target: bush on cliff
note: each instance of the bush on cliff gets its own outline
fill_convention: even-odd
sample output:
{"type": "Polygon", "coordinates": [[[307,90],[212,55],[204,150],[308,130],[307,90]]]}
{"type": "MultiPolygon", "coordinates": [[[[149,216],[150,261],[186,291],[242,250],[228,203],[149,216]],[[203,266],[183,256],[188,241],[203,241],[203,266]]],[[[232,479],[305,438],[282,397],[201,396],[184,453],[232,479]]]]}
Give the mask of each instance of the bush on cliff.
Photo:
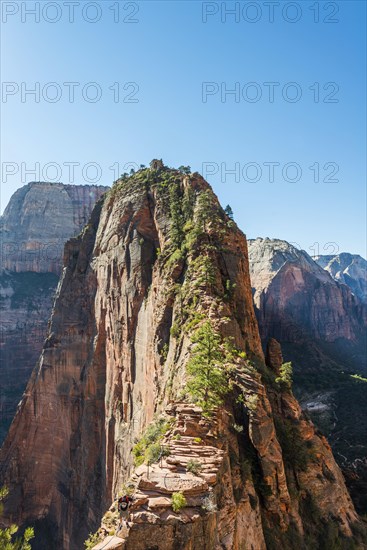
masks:
{"type": "Polygon", "coordinates": [[[176,492],[172,494],[171,500],[172,504],[172,508],[174,512],[179,512],[182,508],[186,506],[187,504],[186,498],[182,492],[176,492]]]}
{"type": "Polygon", "coordinates": [[[278,384],[284,389],[291,389],[292,384],[292,380],[293,372],[291,361],[286,363],[282,364],[280,368],[280,376],[275,379],[278,384]]]}
{"type": "MultiPolygon", "coordinates": [[[[13,539],[19,528],[14,523],[9,527],[4,529],[0,529],[0,546],[1,550],[31,550],[31,546],[29,542],[34,536],[34,532],[33,528],[27,528],[22,538],[13,539]]],[[[8,494],[8,490],[5,486],[0,489],[0,516],[2,515],[3,509],[2,500],[4,500],[8,494]]]]}
{"type": "Polygon", "coordinates": [[[167,456],[168,450],[161,445],[161,441],[170,426],[170,422],[162,418],[161,418],[149,425],[143,436],[136,444],[133,448],[134,460],[135,466],[138,466],[144,463],[150,463],[157,462],[161,456],[167,456]]]}

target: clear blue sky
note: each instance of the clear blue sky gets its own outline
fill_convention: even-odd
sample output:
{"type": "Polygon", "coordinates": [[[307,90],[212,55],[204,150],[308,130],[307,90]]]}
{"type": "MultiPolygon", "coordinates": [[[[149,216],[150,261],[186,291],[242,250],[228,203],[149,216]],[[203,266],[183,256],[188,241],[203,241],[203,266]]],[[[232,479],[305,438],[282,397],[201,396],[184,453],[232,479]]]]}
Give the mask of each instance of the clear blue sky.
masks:
{"type": "MultiPolygon", "coordinates": [[[[314,1],[297,1],[301,15],[291,8],[284,12],[286,1],[274,7],[274,23],[269,22],[269,8],[262,2],[244,12],[245,2],[237,2],[241,10],[238,19],[220,10],[222,4],[231,9],[236,3],[188,1],[147,1],[135,3],[105,0],[85,8],[87,1],[75,2],[74,23],[69,22],[69,7],[60,0],[58,13],[53,6],[42,12],[47,2],[40,2],[40,22],[27,13],[37,2],[2,2],[2,79],[8,93],[2,105],[2,211],[15,190],[29,180],[54,178],[55,171],[50,167],[48,178],[24,174],[38,162],[42,172],[49,163],[57,163],[62,169],[59,180],[70,183],[68,162],[80,162],[75,168],[75,183],[86,183],[96,175],[94,169],[82,170],[88,163],[97,163],[101,168],[100,184],[110,185],[117,173],[108,168],[118,163],[120,174],[127,163],[147,164],[152,158],[161,157],[170,167],[185,164],[205,174],[224,206],[228,203],[233,207],[236,221],[249,238],[264,236],[281,238],[297,243],[311,254],[317,242],[319,252],[348,251],[366,256],[365,229],[366,114],[365,109],[365,37],[366,5],[364,1],[319,2],[319,23],[315,22],[314,1]],[[114,102],[114,91],[108,89],[116,82],[120,83],[121,98],[133,93],[135,85],[123,90],[124,83],[135,82],[139,87],[134,103],[114,102]],[[93,104],[83,99],[81,89],[88,82],[96,82],[102,92],[101,100],[93,104]],[[40,102],[28,95],[21,102],[21,89],[33,87],[40,82],[40,102]],[[296,87],[283,87],[290,82],[296,82],[303,95],[298,102],[284,101],[282,93],[295,97],[296,87]],[[221,97],[220,88],[234,89],[237,81],[242,96],[221,97]],[[202,82],[213,82],[214,93],[202,101],[202,82]],[[70,103],[68,88],[63,82],[78,82],[74,103],[70,103]],[[57,89],[43,86],[56,81],[62,94],[59,102],[50,102],[57,89]],[[277,82],[273,103],[269,102],[269,88],[263,82],[277,82]],[[222,170],[234,168],[236,162],[240,178],[224,174],[222,170]],[[340,171],[333,177],[337,182],[323,181],[336,165],[340,171]],[[276,162],[273,181],[269,181],[269,162],[276,162]],[[299,181],[286,181],[297,177],[296,168],[284,165],[297,162],[299,181]],[[308,88],[319,82],[320,100],[315,102],[316,87],[308,88]],[[315,181],[315,163],[319,163],[320,182],[315,181]],[[203,22],[203,11],[217,11],[203,22]],[[263,95],[257,102],[249,101],[256,93],[263,95]],[[208,166],[202,163],[212,163],[213,175],[208,175],[208,166]],[[101,19],[95,23],[87,22],[97,16],[101,19]],[[119,3],[119,21],[114,23],[119,3]],[[337,243],[328,249],[324,248],[327,243],[337,243]],[[325,98],[338,100],[325,104],[325,98]],[[326,23],[325,19],[340,21],[326,23]]],[[[92,98],[96,90],[90,86],[85,92],[92,98]]]]}

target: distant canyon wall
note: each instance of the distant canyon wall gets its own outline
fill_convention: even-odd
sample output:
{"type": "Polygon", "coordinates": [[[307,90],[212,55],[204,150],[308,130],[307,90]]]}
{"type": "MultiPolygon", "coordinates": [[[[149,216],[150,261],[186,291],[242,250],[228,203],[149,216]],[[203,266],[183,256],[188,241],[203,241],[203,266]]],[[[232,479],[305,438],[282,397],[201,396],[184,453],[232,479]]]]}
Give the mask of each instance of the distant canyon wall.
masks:
{"type": "Polygon", "coordinates": [[[54,295],[62,267],[63,250],[66,240],[78,234],[87,222],[95,203],[109,188],[104,186],[84,185],[65,185],[57,183],[33,182],[15,191],[0,220],[1,266],[0,277],[0,306],[1,310],[0,333],[0,374],[1,380],[0,403],[0,444],[4,438],[32,370],[39,356],[46,335],[47,325],[51,312],[54,295]]]}

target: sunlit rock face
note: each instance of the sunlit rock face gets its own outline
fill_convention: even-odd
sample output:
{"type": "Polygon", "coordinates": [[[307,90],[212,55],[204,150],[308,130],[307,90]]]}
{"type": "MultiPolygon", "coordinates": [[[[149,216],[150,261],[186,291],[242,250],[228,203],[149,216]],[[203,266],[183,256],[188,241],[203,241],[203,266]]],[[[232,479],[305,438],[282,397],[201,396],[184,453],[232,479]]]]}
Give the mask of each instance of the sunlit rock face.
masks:
{"type": "Polygon", "coordinates": [[[365,514],[367,503],[366,493],[367,473],[367,443],[365,435],[367,430],[367,420],[364,411],[366,366],[366,305],[358,296],[362,294],[365,277],[363,258],[344,253],[334,257],[320,256],[314,259],[285,241],[275,239],[259,238],[248,242],[251,279],[256,314],[264,347],[271,337],[279,340],[286,361],[292,361],[294,373],[295,393],[318,427],[327,434],[338,462],[342,466],[352,492],[354,501],[360,512],[365,514]]]}
{"type": "Polygon", "coordinates": [[[337,255],[320,255],[313,258],[317,264],[330,273],[330,274],[337,282],[345,284],[350,288],[354,295],[358,297],[362,302],[367,302],[367,261],[359,255],[346,253],[341,253],[337,255]]]}
{"type": "Polygon", "coordinates": [[[296,341],[305,335],[327,342],[334,342],[340,339],[356,343],[362,337],[367,316],[366,309],[345,285],[340,285],[304,251],[298,250],[286,241],[259,238],[249,241],[249,256],[251,276],[255,305],[257,309],[261,335],[265,339],[271,335],[281,340],[296,341]]]}
{"type": "Polygon", "coordinates": [[[87,222],[95,204],[99,199],[109,188],[105,186],[87,185],[65,185],[61,183],[32,182],[17,190],[11,198],[0,220],[1,255],[1,268],[14,272],[42,272],[60,274],[62,263],[62,252],[66,240],[79,233],[87,222]]]}
{"type": "Polygon", "coordinates": [[[83,547],[83,540],[97,528],[125,482],[134,482],[136,499],[130,526],[115,547],[130,549],[189,550],[295,548],[314,548],[341,540],[347,544],[360,538],[355,529],[361,526],[327,441],[304,415],[290,389],[276,380],[282,352],[273,340],[265,364],[252,299],[246,237],[224,213],[209,186],[199,174],[187,174],[158,165],[120,180],[95,208],[84,233],[65,245],[63,274],[58,289],[45,345],[1,452],[1,481],[11,488],[4,515],[5,521],[36,525],[37,533],[33,549],[77,550],[83,547]],[[192,332],[206,320],[233,351],[226,366],[229,392],[223,405],[206,417],[187,395],[187,366],[193,353],[192,332]],[[161,444],[170,451],[148,465],[134,466],[132,448],[159,414],[169,423],[161,444]],[[173,511],[171,498],[174,492],[182,492],[186,502],[181,511],[173,511]],[[193,458],[200,464],[195,474],[188,464],[193,458]],[[210,496],[213,506],[203,505],[210,496]]]}

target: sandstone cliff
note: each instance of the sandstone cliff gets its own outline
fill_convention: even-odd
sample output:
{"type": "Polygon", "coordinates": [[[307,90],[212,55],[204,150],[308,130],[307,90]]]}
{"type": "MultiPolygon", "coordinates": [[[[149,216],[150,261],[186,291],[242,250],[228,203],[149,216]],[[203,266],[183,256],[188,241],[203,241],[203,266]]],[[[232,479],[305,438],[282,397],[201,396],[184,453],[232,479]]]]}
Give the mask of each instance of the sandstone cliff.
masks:
{"type": "Polygon", "coordinates": [[[364,412],[366,360],[366,307],[346,285],[334,280],[329,273],[316,264],[306,252],[298,250],[283,240],[258,238],[249,242],[249,259],[255,307],[264,346],[270,337],[277,338],[281,342],[286,361],[292,361],[295,373],[295,391],[303,406],[330,440],[337,459],[347,476],[353,490],[353,498],[360,511],[367,513],[367,446],[366,441],[367,421],[364,412]],[[351,376],[355,374],[362,374],[362,378],[351,376]]]}
{"type": "Polygon", "coordinates": [[[95,203],[109,188],[104,186],[90,185],[65,185],[61,183],[32,182],[17,190],[11,198],[0,221],[1,263],[2,268],[14,272],[50,272],[60,275],[62,264],[62,253],[65,241],[72,236],[76,235],[87,222],[95,203]]]}
{"type": "Polygon", "coordinates": [[[116,184],[96,207],[83,235],[66,243],[63,270],[46,342],[1,452],[1,482],[10,486],[4,520],[36,525],[35,549],[81,549],[87,533],[99,527],[100,519],[126,482],[133,483],[137,498],[130,528],[122,534],[120,548],[174,550],[330,548],[341,540],[342,548],[365,548],[363,530],[327,442],[306,419],[286,382],[279,378],[280,351],[273,341],[265,365],[252,303],[246,237],[224,213],[206,182],[198,174],[186,175],[170,169],[144,170],[116,184]],[[223,404],[209,417],[190,401],[187,367],[195,353],[192,334],[207,320],[224,350],[228,391],[223,404]],[[141,458],[136,448],[148,440],[146,429],[157,432],[157,421],[164,427],[159,447],[165,450],[135,469],[132,457],[141,458]],[[172,493],[181,492],[185,499],[181,510],[172,511],[172,493]],[[188,462],[195,458],[195,469],[188,462]]]}
{"type": "Polygon", "coordinates": [[[358,343],[363,334],[367,318],[367,310],[346,286],[336,283],[328,273],[313,261],[305,251],[300,251],[285,241],[259,238],[249,241],[249,257],[252,283],[254,290],[254,302],[258,311],[261,335],[265,338],[270,334],[282,340],[298,339],[304,334],[326,342],[336,342],[338,339],[358,343]]]}
{"type": "Polygon", "coordinates": [[[357,297],[364,302],[367,302],[367,261],[359,255],[346,253],[341,253],[337,255],[325,255],[315,256],[313,259],[317,264],[330,273],[330,274],[335,280],[348,286],[357,297]]]}
{"type": "Polygon", "coordinates": [[[51,313],[53,298],[61,270],[64,245],[67,239],[79,233],[89,218],[94,204],[108,188],[100,186],[79,186],[33,182],[19,189],[12,197],[0,221],[1,266],[0,275],[0,308],[1,312],[0,335],[0,375],[1,379],[0,402],[0,445],[5,436],[27,382],[40,354],[46,335],[47,323],[51,313]]]}

